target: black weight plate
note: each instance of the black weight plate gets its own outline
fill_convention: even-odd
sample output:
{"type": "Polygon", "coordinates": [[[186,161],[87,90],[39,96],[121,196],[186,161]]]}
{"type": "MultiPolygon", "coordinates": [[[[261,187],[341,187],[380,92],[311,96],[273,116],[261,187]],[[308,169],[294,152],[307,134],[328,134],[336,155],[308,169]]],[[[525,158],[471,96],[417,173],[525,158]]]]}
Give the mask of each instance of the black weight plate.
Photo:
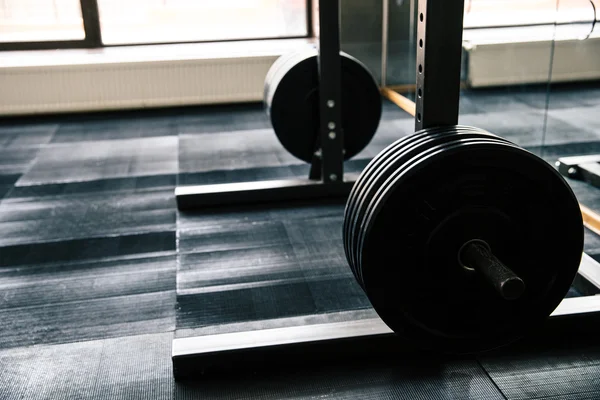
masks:
{"type": "MultiPolygon", "coordinates": [[[[319,132],[319,108],[317,51],[312,49],[297,54],[289,59],[274,72],[265,84],[264,99],[266,108],[275,132],[283,147],[296,157],[306,162],[311,162],[319,132]]],[[[382,108],[378,85],[364,65],[354,58],[342,52],[341,56],[342,118],[342,126],[344,138],[345,159],[349,159],[361,151],[370,142],[378,127],[382,108]]]]}
{"type": "Polygon", "coordinates": [[[360,271],[355,269],[356,263],[356,258],[353,251],[348,249],[354,249],[354,245],[357,232],[354,228],[364,211],[361,207],[368,203],[375,192],[373,188],[377,189],[377,177],[387,168],[394,168],[388,164],[393,163],[400,157],[404,155],[406,149],[414,150],[415,147],[428,142],[436,138],[436,133],[442,132],[446,132],[447,128],[438,129],[434,129],[424,130],[399,140],[390,145],[375,157],[367,166],[363,171],[354,185],[348,200],[346,208],[344,226],[344,235],[345,249],[350,266],[357,275],[357,279],[361,282],[360,271]]]}
{"type": "MultiPolygon", "coordinates": [[[[489,133],[475,132],[469,127],[456,126],[452,130],[448,128],[424,130],[414,135],[415,140],[405,141],[404,146],[398,146],[379,163],[378,167],[371,170],[371,174],[362,186],[360,192],[354,200],[355,210],[352,214],[347,216],[349,226],[352,232],[344,236],[348,241],[347,247],[355,250],[350,252],[349,262],[354,269],[357,264],[357,249],[358,237],[370,204],[381,189],[386,179],[397,171],[408,159],[419,156],[427,149],[454,140],[458,137],[465,139],[484,136],[494,140],[507,141],[489,133]]],[[[362,279],[361,269],[357,268],[359,283],[362,279]]],[[[355,186],[359,184],[358,180],[355,186]]]]}
{"type": "MultiPolygon", "coordinates": [[[[379,171],[371,180],[370,185],[365,191],[370,192],[369,196],[365,196],[357,214],[353,232],[350,239],[354,257],[353,261],[355,265],[360,265],[360,254],[366,226],[380,196],[387,191],[387,185],[398,176],[403,174],[405,170],[420,159],[451,145],[457,141],[468,142],[486,140],[512,144],[506,140],[484,131],[479,131],[472,128],[459,130],[455,127],[447,127],[445,131],[432,133],[424,140],[403,150],[403,154],[393,159],[382,167],[379,171]]],[[[362,268],[358,267],[358,273],[362,282],[362,268]]]]}
{"type": "MultiPolygon", "coordinates": [[[[390,156],[396,155],[400,151],[402,151],[405,147],[426,136],[429,136],[438,132],[445,132],[449,129],[446,127],[437,127],[419,131],[411,135],[402,138],[388,146],[371,160],[363,170],[353,187],[349,195],[345,209],[344,216],[345,214],[343,229],[344,247],[347,254],[350,234],[346,234],[350,228],[350,224],[355,221],[355,215],[356,209],[366,195],[365,186],[371,183],[371,176],[380,170],[378,169],[386,163],[390,156]]],[[[457,131],[467,131],[472,129],[471,127],[461,126],[456,126],[457,131]]]]}
{"type": "MultiPolygon", "coordinates": [[[[348,229],[348,225],[352,219],[352,214],[354,213],[357,203],[356,198],[363,194],[363,187],[369,180],[373,170],[376,170],[381,164],[385,162],[390,154],[395,152],[399,148],[403,147],[428,134],[428,130],[423,130],[404,137],[394,142],[385,148],[372,159],[362,171],[352,188],[348,197],[344,213],[344,232],[348,229]]],[[[344,244],[346,247],[346,242],[344,244]]]]}
{"type": "MultiPolygon", "coordinates": [[[[386,177],[393,173],[398,166],[402,165],[406,157],[412,157],[419,154],[423,149],[433,145],[439,141],[442,143],[449,140],[453,140],[454,136],[450,135],[447,127],[442,129],[436,128],[430,129],[418,132],[409,139],[413,140],[402,140],[402,146],[389,146],[394,148],[394,151],[387,153],[387,157],[381,159],[378,168],[371,169],[362,174],[359,180],[354,187],[358,187],[364,182],[357,198],[353,201],[356,205],[355,212],[347,216],[349,223],[349,227],[352,232],[344,236],[349,241],[347,246],[356,250],[356,238],[360,230],[355,227],[360,227],[362,219],[366,212],[366,207],[369,203],[384,181],[386,177]],[[368,177],[368,172],[372,172],[372,176],[368,177]]],[[[458,126],[453,131],[453,133],[469,134],[473,128],[458,126]]],[[[354,254],[348,258],[352,268],[356,263],[356,251],[351,251],[346,254],[354,254]]],[[[490,137],[500,140],[504,140],[493,135],[488,133],[490,137]]],[[[361,281],[360,267],[357,272],[359,281],[361,281]]]]}
{"type": "Polygon", "coordinates": [[[288,69],[290,68],[290,62],[294,64],[304,57],[313,55],[317,48],[313,45],[310,45],[300,50],[282,55],[273,63],[266,75],[264,84],[263,97],[263,102],[265,106],[265,110],[269,113],[269,108],[266,103],[270,103],[274,88],[273,84],[279,81],[274,80],[278,75],[279,70],[283,68],[288,69]]]}
{"type": "Polygon", "coordinates": [[[466,143],[462,141],[450,142],[428,155],[418,158],[387,184],[370,213],[362,241],[360,258],[365,290],[376,311],[393,330],[425,347],[452,352],[468,352],[490,349],[513,341],[532,328],[543,322],[565,296],[578,269],[583,247],[583,226],[577,200],[563,178],[548,164],[534,155],[513,145],[487,139],[466,143]],[[508,301],[501,299],[478,274],[464,270],[458,263],[457,254],[461,244],[475,238],[485,240],[500,259],[524,280],[527,288],[525,294],[518,300],[508,301]]]}
{"type": "MultiPolygon", "coordinates": [[[[385,187],[385,182],[390,179],[389,176],[397,173],[402,170],[403,164],[410,160],[412,156],[417,158],[423,156],[423,147],[416,149],[409,149],[403,157],[398,159],[394,167],[389,168],[378,175],[376,181],[372,186],[370,195],[365,197],[356,216],[352,234],[350,238],[353,251],[353,263],[358,266],[357,270],[361,283],[362,281],[362,265],[360,264],[361,236],[371,208],[380,193],[385,187]]],[[[438,141],[437,142],[431,141],[430,146],[434,145],[445,146],[438,141]]],[[[477,140],[474,136],[467,140],[477,140]]],[[[498,139],[491,139],[498,141],[498,139]]],[[[464,134],[465,136],[470,134],[464,134]]]]}
{"type": "MultiPolygon", "coordinates": [[[[448,147],[449,146],[453,144],[451,143],[437,148],[439,149],[437,150],[441,150],[448,147]]],[[[411,166],[409,164],[408,168],[405,168],[404,173],[405,173],[410,170],[411,166]]],[[[430,278],[430,281],[428,283],[430,286],[432,281],[430,278]]],[[[413,237],[414,237],[414,233],[408,236],[413,237]]],[[[399,250],[402,248],[400,246],[396,248],[399,250]]],[[[430,184],[434,184],[438,182],[433,182],[430,184]]],[[[406,257],[406,254],[403,254],[403,257],[406,257]]],[[[414,241],[415,241],[419,242],[415,239],[414,241]]],[[[371,272],[370,268],[369,271],[370,272],[371,272]]],[[[421,177],[420,177],[421,179],[423,178],[421,177]]],[[[414,209],[413,212],[414,214],[414,209]]]]}

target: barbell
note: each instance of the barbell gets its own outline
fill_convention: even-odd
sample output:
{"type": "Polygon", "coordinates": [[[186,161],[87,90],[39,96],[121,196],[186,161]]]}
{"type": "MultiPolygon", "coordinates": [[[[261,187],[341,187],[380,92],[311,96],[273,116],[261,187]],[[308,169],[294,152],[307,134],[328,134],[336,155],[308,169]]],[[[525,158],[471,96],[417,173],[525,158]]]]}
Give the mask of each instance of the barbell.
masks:
{"type": "Polygon", "coordinates": [[[346,204],[343,228],[344,250],[351,270],[382,320],[397,334],[426,349],[455,353],[469,353],[492,349],[512,342],[541,325],[566,295],[577,272],[582,254],[584,229],[578,202],[569,186],[558,172],[541,158],[500,137],[478,128],[463,126],[449,126],[425,129],[396,141],[371,160],[355,183],[346,204]]]}
{"type": "MultiPolygon", "coordinates": [[[[423,348],[452,353],[480,352],[511,343],[543,323],[565,296],[578,270],[583,248],[583,221],[577,200],[569,186],[555,169],[542,159],[505,139],[479,128],[451,125],[424,129],[396,141],[371,160],[354,185],[346,204],[343,227],[343,245],[350,268],[378,314],[393,331],[423,348]]],[[[283,147],[299,159],[309,163],[318,147],[319,131],[318,55],[315,48],[280,57],[271,67],[265,80],[264,103],[276,134],[283,147]]],[[[375,134],[381,113],[381,101],[377,85],[367,68],[356,59],[342,52],[340,56],[343,108],[344,158],[348,159],[362,150],[375,134]]]]}

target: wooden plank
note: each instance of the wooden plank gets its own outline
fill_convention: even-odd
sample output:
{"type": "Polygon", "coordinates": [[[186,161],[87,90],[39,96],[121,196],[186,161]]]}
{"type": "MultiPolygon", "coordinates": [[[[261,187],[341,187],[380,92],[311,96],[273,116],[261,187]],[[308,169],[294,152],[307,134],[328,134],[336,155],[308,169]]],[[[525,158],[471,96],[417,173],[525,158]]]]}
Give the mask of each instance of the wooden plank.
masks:
{"type": "Polygon", "coordinates": [[[584,225],[587,228],[598,235],[600,235],[600,216],[595,212],[584,205],[580,204],[580,207],[582,214],[584,225]]]}
{"type": "Polygon", "coordinates": [[[404,84],[400,85],[385,85],[384,88],[389,89],[393,91],[395,91],[399,93],[414,93],[416,89],[416,84],[404,84]]]}
{"type": "MultiPolygon", "coordinates": [[[[384,85],[384,88],[400,93],[410,93],[414,94],[416,90],[416,84],[400,84],[396,85],[384,85]]],[[[462,81],[460,85],[461,90],[462,89],[466,89],[468,86],[466,82],[467,81],[462,81]]]]}
{"type": "Polygon", "coordinates": [[[386,87],[381,89],[382,95],[398,106],[409,114],[414,117],[416,112],[416,108],[415,103],[411,100],[400,94],[386,87]]]}

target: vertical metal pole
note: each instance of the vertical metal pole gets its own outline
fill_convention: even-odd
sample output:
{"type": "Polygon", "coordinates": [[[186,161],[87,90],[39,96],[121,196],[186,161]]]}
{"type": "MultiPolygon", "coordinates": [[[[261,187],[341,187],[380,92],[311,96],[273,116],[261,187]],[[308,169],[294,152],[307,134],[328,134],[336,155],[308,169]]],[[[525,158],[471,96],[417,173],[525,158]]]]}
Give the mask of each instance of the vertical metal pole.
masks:
{"type": "Polygon", "coordinates": [[[407,54],[408,52],[408,65],[413,65],[416,57],[413,46],[415,42],[415,26],[416,0],[410,0],[409,7],[409,30],[408,49],[407,54]]]}
{"type": "Polygon", "coordinates": [[[339,0],[320,0],[319,5],[319,55],[318,59],[319,75],[320,126],[322,157],[322,178],[325,183],[339,182],[343,181],[343,132],[341,124],[341,64],[340,53],[339,12],[339,0]]]}
{"type": "Polygon", "coordinates": [[[389,31],[388,27],[389,19],[389,0],[382,0],[382,43],[381,66],[381,86],[385,87],[387,83],[387,74],[388,52],[388,47],[389,31]]]}
{"type": "Polygon", "coordinates": [[[417,86],[415,128],[418,130],[434,126],[443,126],[454,125],[458,123],[463,24],[464,0],[418,0],[418,6],[416,47],[417,45],[417,86]]]}

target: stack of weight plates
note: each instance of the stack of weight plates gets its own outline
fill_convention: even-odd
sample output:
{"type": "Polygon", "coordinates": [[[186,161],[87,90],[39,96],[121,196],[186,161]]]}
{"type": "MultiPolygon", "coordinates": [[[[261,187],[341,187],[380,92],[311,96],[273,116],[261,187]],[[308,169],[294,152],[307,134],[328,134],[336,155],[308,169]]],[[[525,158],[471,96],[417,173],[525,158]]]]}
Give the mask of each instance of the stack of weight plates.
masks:
{"type": "MultiPolygon", "coordinates": [[[[273,64],[266,76],[264,88],[264,102],[266,110],[278,139],[286,150],[296,157],[310,164],[314,153],[318,146],[318,137],[320,132],[318,54],[317,48],[311,47],[302,51],[282,56],[273,64]]],[[[333,106],[341,107],[344,141],[345,159],[349,159],[366,147],[376,132],[381,115],[382,104],[378,86],[368,69],[359,61],[346,53],[340,52],[341,76],[341,104],[333,106]]],[[[329,129],[339,131],[339,127],[333,126],[329,129]]]]}
{"type": "Polygon", "coordinates": [[[397,141],[375,157],[364,170],[351,191],[346,207],[343,234],[346,257],[355,276],[384,322],[397,333],[415,340],[422,347],[452,352],[469,352],[489,349],[512,341],[546,318],[565,296],[578,269],[583,247],[583,227],[578,203],[570,188],[554,168],[538,157],[504,139],[478,128],[461,126],[426,129],[397,141]],[[499,259],[525,281],[526,292],[519,300],[509,301],[503,299],[475,272],[461,266],[458,255],[463,244],[474,239],[486,241],[499,259]]]}

